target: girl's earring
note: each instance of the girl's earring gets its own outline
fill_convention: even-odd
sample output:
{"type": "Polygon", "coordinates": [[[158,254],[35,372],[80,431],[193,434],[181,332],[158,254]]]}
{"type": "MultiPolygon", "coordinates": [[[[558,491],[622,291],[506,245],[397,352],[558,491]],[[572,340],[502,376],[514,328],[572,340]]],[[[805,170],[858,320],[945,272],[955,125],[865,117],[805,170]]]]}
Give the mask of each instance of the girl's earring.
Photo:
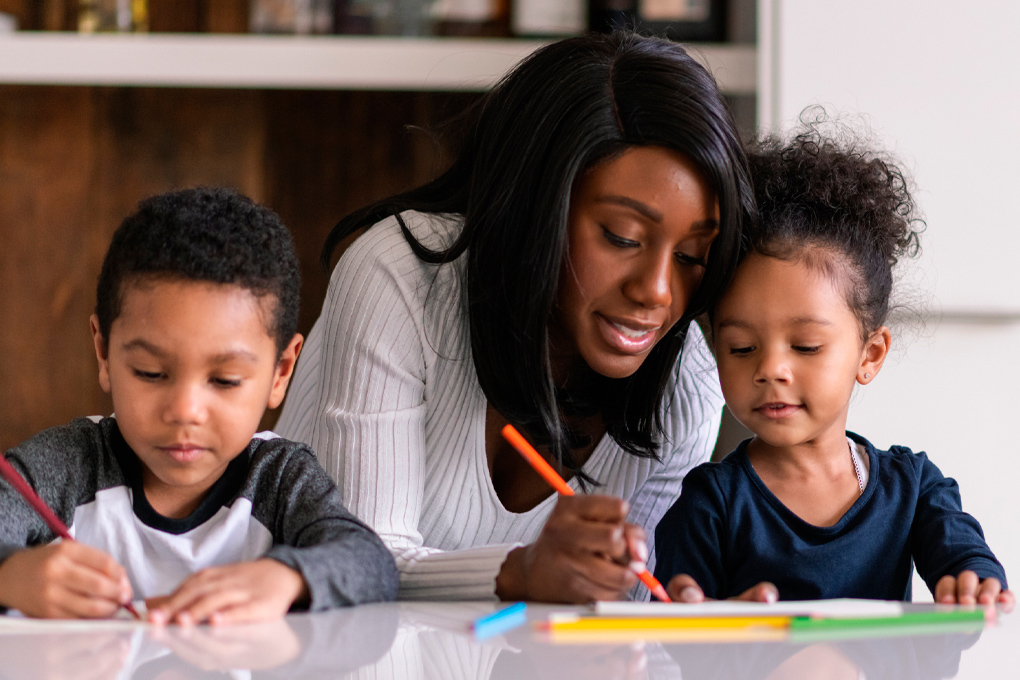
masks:
{"type": "Polygon", "coordinates": [[[870,379],[870,375],[869,373],[865,373],[864,376],[865,379],[870,379]]]}

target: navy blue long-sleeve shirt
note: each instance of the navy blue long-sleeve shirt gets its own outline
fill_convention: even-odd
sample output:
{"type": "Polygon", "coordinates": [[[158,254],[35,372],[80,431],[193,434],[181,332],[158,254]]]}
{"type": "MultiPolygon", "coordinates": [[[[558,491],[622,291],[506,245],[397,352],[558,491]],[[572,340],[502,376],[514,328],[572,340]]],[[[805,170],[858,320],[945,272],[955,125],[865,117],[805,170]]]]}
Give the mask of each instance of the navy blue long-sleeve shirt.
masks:
{"type": "Polygon", "coordinates": [[[706,463],[692,470],[684,480],[681,496],[660,521],[655,534],[656,563],[655,576],[664,583],[681,572],[691,575],[711,599],[735,596],[764,580],[776,585],[783,600],[847,597],[910,601],[913,562],[931,591],[941,577],[972,569],[980,578],[995,577],[1006,587],[1005,572],[985,542],[979,522],[962,510],[958,486],[953,479],[945,477],[924,453],[897,446],[882,452],[858,435],[847,433],[851,439],[865,446],[870,463],[868,483],[860,497],[834,526],[820,527],[805,522],[788,509],[761,481],[746,455],[747,440],[720,463],[706,463]]]}

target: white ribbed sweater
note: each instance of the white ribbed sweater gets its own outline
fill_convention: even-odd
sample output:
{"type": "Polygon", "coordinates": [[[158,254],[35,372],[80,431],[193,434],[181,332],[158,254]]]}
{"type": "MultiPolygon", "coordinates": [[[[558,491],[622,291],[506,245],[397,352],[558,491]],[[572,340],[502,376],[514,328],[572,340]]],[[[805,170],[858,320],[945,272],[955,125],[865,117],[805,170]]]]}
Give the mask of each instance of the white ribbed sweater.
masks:
{"type": "MultiPolygon", "coordinates": [[[[511,548],[534,541],[557,500],[554,494],[527,513],[511,513],[502,506],[490,481],[485,450],[486,401],[474,371],[461,283],[465,259],[439,267],[422,263],[413,253],[393,217],[369,229],[346,252],[335,269],[322,312],[307,339],[277,431],[283,436],[310,444],[339,487],[346,507],[376,530],[394,554],[401,576],[400,597],[437,600],[493,598],[498,571],[511,548]]],[[[684,474],[709,458],[717,434],[723,401],[714,360],[696,323],[691,328],[663,422],[668,437],[661,449],[662,462],[630,456],[607,435],[598,443],[583,470],[604,485],[597,492],[627,499],[632,507],[627,521],[645,527],[651,542],[657,522],[678,496],[684,474]]],[[[432,248],[449,243],[460,228],[460,220],[409,212],[402,215],[416,237],[432,248]]],[[[648,597],[640,588],[635,596],[648,597]]]]}

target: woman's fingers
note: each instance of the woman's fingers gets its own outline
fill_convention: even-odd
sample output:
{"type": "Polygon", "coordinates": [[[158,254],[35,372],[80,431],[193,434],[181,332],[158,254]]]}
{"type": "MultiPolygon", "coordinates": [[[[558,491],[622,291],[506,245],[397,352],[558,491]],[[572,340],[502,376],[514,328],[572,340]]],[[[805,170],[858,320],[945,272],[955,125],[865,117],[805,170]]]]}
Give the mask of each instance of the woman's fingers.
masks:
{"type": "Polygon", "coordinates": [[[674,602],[689,603],[699,603],[705,600],[704,594],[702,590],[695,580],[690,576],[686,574],[680,574],[673,577],[669,582],[667,586],[667,593],[674,602]]]}

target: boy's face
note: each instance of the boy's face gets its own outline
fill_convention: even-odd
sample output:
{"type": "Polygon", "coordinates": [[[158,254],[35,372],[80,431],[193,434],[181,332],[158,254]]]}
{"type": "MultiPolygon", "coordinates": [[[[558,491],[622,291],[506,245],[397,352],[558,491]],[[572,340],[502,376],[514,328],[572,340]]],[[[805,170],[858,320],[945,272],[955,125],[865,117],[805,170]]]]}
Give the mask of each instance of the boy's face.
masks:
{"type": "Polygon", "coordinates": [[[735,417],[769,446],[784,447],[843,438],[850,399],[855,383],[868,383],[878,372],[888,346],[888,329],[875,331],[884,345],[871,339],[862,346],[859,323],[840,292],[828,276],[800,259],[789,261],[753,254],[742,263],[716,309],[713,328],[720,379],[726,402],[735,417]]]}
{"type": "Polygon", "coordinates": [[[97,317],[92,316],[92,328],[99,365],[100,385],[111,394],[118,425],[123,437],[142,462],[145,494],[156,511],[168,516],[187,516],[201,501],[206,491],[219,479],[227,466],[249,443],[266,408],[281,404],[303,339],[296,334],[278,363],[276,343],[266,330],[275,300],[271,297],[258,298],[241,286],[176,279],[144,279],[125,283],[120,314],[112,323],[107,341],[99,334],[97,317]]]}

